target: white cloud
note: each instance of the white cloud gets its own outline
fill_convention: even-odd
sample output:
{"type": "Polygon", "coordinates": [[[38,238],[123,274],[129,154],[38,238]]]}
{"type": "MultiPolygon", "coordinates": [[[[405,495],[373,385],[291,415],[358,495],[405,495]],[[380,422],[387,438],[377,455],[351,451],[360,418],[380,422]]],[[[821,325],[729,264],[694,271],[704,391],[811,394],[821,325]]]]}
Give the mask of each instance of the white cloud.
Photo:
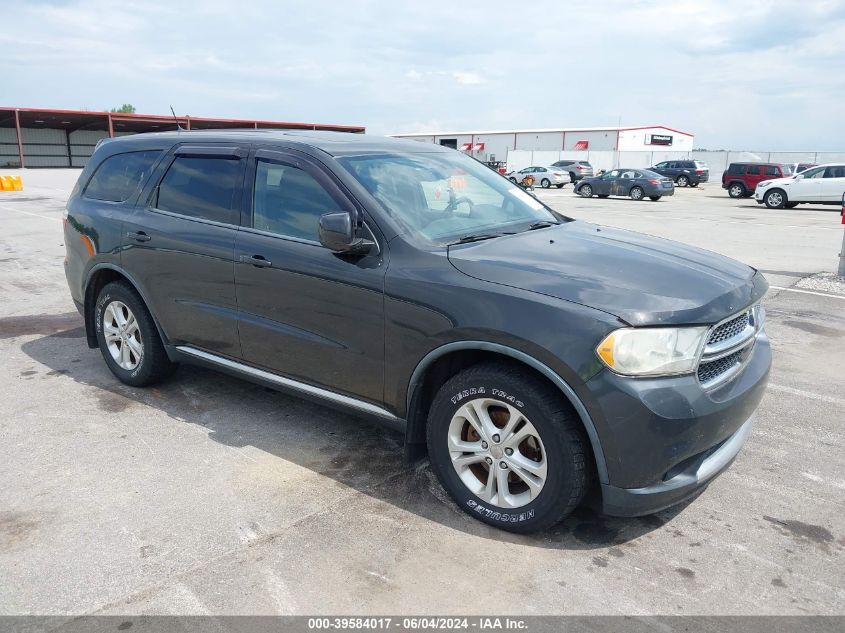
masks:
{"type": "Polygon", "coordinates": [[[532,6],[531,19],[514,19],[512,2],[471,0],[456,10],[454,2],[400,3],[381,0],[342,4],[323,0],[259,1],[233,6],[230,0],[183,2],[152,0],[125,5],[107,0],[6,0],[0,43],[4,51],[4,105],[107,108],[129,101],[145,112],[167,112],[171,102],[179,112],[212,116],[360,123],[377,133],[408,131],[418,126],[459,129],[609,125],[661,123],[695,132],[700,146],[758,149],[842,149],[845,127],[840,105],[845,97],[845,11],[841,2],[794,3],[783,0],[745,5],[739,15],[730,0],[604,1],[600,10],[573,10],[559,0],[532,6]]]}

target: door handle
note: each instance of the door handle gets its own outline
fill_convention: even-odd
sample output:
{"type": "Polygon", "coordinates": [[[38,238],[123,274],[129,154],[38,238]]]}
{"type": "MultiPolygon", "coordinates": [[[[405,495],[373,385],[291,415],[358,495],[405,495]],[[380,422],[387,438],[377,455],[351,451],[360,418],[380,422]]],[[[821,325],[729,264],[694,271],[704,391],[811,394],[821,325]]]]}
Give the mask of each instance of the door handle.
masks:
{"type": "Polygon", "coordinates": [[[141,230],[136,232],[127,232],[127,237],[136,241],[141,242],[147,242],[151,240],[151,237],[141,230]]]}
{"type": "Polygon", "coordinates": [[[263,267],[272,267],[272,262],[268,260],[262,255],[241,255],[240,258],[241,263],[250,264],[256,267],[262,268],[263,267]]]}

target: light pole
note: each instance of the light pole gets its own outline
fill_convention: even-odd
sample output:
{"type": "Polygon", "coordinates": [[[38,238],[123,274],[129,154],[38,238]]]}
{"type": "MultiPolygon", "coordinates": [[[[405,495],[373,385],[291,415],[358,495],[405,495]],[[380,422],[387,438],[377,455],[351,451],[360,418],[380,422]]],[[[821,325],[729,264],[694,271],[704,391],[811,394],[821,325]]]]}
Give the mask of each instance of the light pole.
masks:
{"type": "MultiPolygon", "coordinates": [[[[844,277],[845,277],[845,230],[843,233],[843,241],[841,251],[839,257],[838,275],[844,277]]],[[[841,217],[842,215],[841,223],[845,226],[845,191],[842,197],[842,202],[841,217]]]]}

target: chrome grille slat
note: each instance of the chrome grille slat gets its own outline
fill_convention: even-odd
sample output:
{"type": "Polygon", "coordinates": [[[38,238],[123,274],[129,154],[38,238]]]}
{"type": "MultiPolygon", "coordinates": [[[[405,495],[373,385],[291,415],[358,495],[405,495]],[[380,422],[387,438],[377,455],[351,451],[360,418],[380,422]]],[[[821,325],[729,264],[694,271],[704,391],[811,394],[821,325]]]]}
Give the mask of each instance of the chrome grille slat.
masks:
{"type": "Polygon", "coordinates": [[[739,371],[749,357],[756,339],[757,329],[754,308],[750,308],[715,325],[708,336],[697,370],[697,377],[702,386],[707,389],[712,388],[728,380],[739,371]]]}

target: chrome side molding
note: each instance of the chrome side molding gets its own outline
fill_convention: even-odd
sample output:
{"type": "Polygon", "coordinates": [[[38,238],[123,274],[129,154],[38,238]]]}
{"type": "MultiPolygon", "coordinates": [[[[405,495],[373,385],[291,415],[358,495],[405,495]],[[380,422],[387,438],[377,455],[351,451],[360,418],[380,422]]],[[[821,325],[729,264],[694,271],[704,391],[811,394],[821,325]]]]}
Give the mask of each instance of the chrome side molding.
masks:
{"type": "Polygon", "coordinates": [[[393,421],[398,421],[397,417],[385,409],[371,403],[279,375],[189,346],[175,346],[179,352],[234,371],[326,400],[335,402],[353,409],[393,421]]]}

